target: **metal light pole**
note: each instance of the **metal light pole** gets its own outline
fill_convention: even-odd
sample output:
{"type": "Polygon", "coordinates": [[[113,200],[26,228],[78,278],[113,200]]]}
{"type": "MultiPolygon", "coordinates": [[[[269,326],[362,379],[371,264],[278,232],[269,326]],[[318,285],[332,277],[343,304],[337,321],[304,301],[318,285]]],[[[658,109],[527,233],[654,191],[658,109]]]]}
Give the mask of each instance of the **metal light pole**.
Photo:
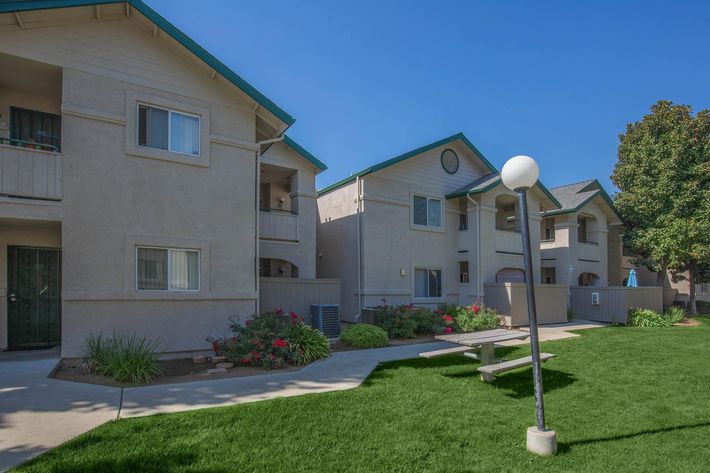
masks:
{"type": "Polygon", "coordinates": [[[536,405],[536,416],[537,426],[528,428],[527,437],[527,450],[542,455],[555,455],[557,448],[556,433],[546,428],[545,423],[542,377],[534,288],[534,281],[531,246],[527,200],[527,190],[536,184],[539,174],[539,167],[533,159],[527,156],[515,156],[506,162],[501,172],[501,178],[506,187],[517,193],[521,222],[521,230],[530,335],[534,386],[536,405]]]}

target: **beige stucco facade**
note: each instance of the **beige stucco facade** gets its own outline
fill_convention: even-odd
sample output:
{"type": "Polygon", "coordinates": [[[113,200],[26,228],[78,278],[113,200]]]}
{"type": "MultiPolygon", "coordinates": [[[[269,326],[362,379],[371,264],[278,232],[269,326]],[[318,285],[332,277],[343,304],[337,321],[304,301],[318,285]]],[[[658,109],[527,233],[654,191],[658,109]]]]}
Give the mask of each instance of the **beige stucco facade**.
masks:
{"type": "MultiPolygon", "coordinates": [[[[496,174],[461,139],[454,139],[410,156],[404,160],[354,179],[336,188],[319,193],[318,202],[318,249],[317,272],[319,277],[334,277],[342,280],[343,319],[355,322],[361,307],[375,306],[385,302],[389,304],[412,303],[423,306],[434,306],[441,302],[467,304],[477,300],[486,301],[482,283],[495,282],[500,271],[506,269],[523,271],[521,233],[496,228],[496,215],[499,211],[501,199],[513,203],[515,195],[500,183],[483,192],[447,198],[454,191],[485,176],[496,174]],[[414,196],[431,198],[441,202],[441,224],[436,227],[414,224],[414,196]],[[415,288],[415,272],[419,269],[441,271],[442,291],[435,297],[418,297],[415,288]],[[454,174],[447,173],[442,167],[441,155],[447,149],[455,151],[460,164],[454,174]],[[467,265],[466,276],[461,274],[467,265]]],[[[539,219],[541,191],[536,188],[528,196],[530,218],[535,224],[531,229],[534,252],[535,277],[539,278],[539,219]]]]}
{"type": "Polygon", "coordinates": [[[292,183],[286,193],[296,237],[284,238],[278,222],[257,240],[258,186],[262,169],[256,167],[257,141],[279,137],[288,125],[206,64],[141,14],[122,3],[107,5],[23,12],[24,24],[19,26],[12,13],[0,15],[0,138],[10,138],[9,107],[19,107],[61,116],[61,150],[31,149],[0,142],[1,177],[0,182],[0,350],[8,347],[7,245],[61,248],[61,340],[63,356],[78,356],[86,336],[102,332],[134,333],[158,340],[160,351],[181,351],[207,348],[207,336],[227,333],[230,316],[249,316],[256,310],[258,298],[258,257],[278,258],[296,264],[301,277],[315,277],[315,166],[279,142],[264,150],[262,163],[286,173],[292,183]],[[195,250],[199,253],[199,289],[187,291],[138,291],[136,284],[136,250],[138,246],[195,250]],[[137,142],[138,103],[199,116],[199,156],[139,146],[137,142]]]}

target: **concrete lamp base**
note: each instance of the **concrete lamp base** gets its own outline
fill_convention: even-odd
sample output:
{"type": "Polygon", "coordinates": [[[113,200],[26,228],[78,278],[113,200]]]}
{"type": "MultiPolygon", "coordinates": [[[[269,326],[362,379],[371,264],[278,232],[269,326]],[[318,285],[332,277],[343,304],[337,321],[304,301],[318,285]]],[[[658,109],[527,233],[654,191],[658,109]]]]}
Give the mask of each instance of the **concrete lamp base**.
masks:
{"type": "Polygon", "coordinates": [[[537,427],[529,427],[527,431],[527,450],[538,455],[545,456],[555,455],[557,451],[557,440],[555,431],[549,430],[540,431],[537,427]]]}

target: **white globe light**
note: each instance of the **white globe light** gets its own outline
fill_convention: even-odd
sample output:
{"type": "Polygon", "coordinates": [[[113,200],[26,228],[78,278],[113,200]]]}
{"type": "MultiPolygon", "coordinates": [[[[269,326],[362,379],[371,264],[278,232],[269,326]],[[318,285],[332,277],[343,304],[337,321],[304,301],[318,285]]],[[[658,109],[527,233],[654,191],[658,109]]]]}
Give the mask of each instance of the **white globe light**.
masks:
{"type": "Polygon", "coordinates": [[[502,168],[501,175],[502,180],[505,186],[512,190],[525,189],[531,188],[537,182],[539,175],[539,167],[535,160],[529,156],[519,155],[508,160],[502,168]]]}

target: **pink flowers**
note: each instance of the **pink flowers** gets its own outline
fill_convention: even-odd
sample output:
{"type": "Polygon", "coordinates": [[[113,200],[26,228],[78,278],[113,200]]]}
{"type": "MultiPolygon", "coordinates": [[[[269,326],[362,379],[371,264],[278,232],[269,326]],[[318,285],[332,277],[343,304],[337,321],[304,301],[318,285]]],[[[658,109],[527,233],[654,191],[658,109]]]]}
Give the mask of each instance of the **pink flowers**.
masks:
{"type": "Polygon", "coordinates": [[[278,347],[283,348],[288,346],[288,342],[282,339],[276,339],[273,343],[273,347],[278,347]]]}
{"type": "Polygon", "coordinates": [[[473,313],[477,315],[480,311],[481,309],[479,305],[473,304],[471,307],[473,313]]]}
{"type": "Polygon", "coordinates": [[[451,327],[445,327],[443,330],[443,331],[445,334],[449,334],[453,332],[453,328],[451,327]]]}
{"type": "Polygon", "coordinates": [[[449,315],[443,315],[442,318],[445,322],[449,323],[453,321],[453,317],[449,315]]]}

